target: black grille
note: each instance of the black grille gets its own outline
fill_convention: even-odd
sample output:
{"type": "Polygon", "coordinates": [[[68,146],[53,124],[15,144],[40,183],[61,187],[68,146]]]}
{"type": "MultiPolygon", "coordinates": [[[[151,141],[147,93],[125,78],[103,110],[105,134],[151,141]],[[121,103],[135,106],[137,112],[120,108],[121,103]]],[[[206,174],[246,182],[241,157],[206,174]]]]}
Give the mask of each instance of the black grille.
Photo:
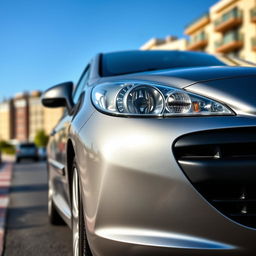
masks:
{"type": "Polygon", "coordinates": [[[256,228],[256,187],[252,184],[245,184],[243,187],[239,184],[230,184],[232,185],[224,184],[202,184],[198,188],[201,193],[206,196],[207,200],[220,211],[225,215],[237,222],[250,227],[256,228]]]}
{"type": "Polygon", "coordinates": [[[185,146],[187,147],[176,148],[176,156],[179,160],[192,159],[217,159],[221,158],[223,159],[234,158],[232,159],[241,158],[255,158],[256,160],[256,142],[238,143],[240,142],[236,143],[229,143],[225,144],[220,143],[216,144],[203,145],[185,146]]]}
{"type": "Polygon", "coordinates": [[[238,129],[230,129],[210,131],[203,132],[186,135],[178,139],[174,146],[174,154],[179,164],[184,172],[192,183],[203,196],[215,207],[222,213],[231,219],[237,222],[250,227],[256,228],[256,128],[240,128],[238,129]]]}

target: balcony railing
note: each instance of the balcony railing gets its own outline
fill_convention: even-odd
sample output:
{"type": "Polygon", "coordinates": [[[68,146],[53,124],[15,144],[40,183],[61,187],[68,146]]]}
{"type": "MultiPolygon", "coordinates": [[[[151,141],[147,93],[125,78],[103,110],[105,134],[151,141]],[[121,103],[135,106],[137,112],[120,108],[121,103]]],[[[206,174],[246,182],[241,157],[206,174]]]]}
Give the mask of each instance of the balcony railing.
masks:
{"type": "Polygon", "coordinates": [[[254,8],[250,11],[251,17],[251,21],[256,23],[256,7],[254,8]]]}
{"type": "Polygon", "coordinates": [[[205,47],[208,43],[208,41],[207,34],[204,32],[202,32],[197,35],[191,38],[188,42],[187,46],[187,50],[191,50],[192,51],[196,50],[200,50],[205,47]]]}
{"type": "Polygon", "coordinates": [[[223,38],[223,39],[215,43],[216,50],[217,52],[226,53],[236,50],[242,47],[243,45],[243,35],[237,32],[233,32],[226,34],[223,38]]]}
{"type": "Polygon", "coordinates": [[[252,45],[252,50],[255,51],[256,51],[256,37],[253,37],[251,41],[252,45]]]}
{"type": "Polygon", "coordinates": [[[222,17],[218,19],[214,22],[216,32],[224,32],[235,27],[239,26],[242,22],[242,11],[240,10],[236,7],[237,8],[234,8],[230,11],[222,15],[222,17]]]}
{"type": "Polygon", "coordinates": [[[202,27],[206,25],[210,22],[210,18],[209,13],[206,13],[204,14],[198,18],[194,20],[189,24],[185,27],[185,34],[190,35],[194,33],[196,31],[202,27]]]}

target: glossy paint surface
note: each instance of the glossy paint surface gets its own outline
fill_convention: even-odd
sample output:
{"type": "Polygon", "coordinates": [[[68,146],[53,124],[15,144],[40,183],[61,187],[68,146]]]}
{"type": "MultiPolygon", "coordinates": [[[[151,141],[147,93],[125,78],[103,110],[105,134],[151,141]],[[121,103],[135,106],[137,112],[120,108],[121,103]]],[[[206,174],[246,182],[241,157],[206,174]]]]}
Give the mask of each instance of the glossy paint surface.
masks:
{"type": "Polygon", "coordinates": [[[173,154],[173,145],[178,138],[186,134],[201,131],[209,131],[217,129],[243,127],[256,127],[256,111],[256,68],[213,67],[151,72],[117,77],[100,78],[96,75],[98,60],[96,56],[91,65],[91,75],[85,90],[85,96],[74,115],[66,115],[55,128],[55,134],[51,137],[48,149],[49,159],[59,164],[50,165],[49,171],[53,192],[53,199],[61,214],[70,226],[71,221],[70,192],[70,174],[68,168],[68,146],[72,144],[78,167],[78,175],[81,182],[85,221],[89,243],[94,256],[147,255],[229,255],[252,255],[256,250],[256,231],[230,220],[209,204],[184,175],[173,154]],[[117,117],[101,113],[95,109],[91,102],[91,89],[98,84],[104,82],[129,80],[130,79],[155,82],[178,87],[219,101],[230,107],[237,115],[231,116],[152,118],[133,118],[117,117]],[[58,167],[64,167],[64,174],[58,171],[58,167]]]}

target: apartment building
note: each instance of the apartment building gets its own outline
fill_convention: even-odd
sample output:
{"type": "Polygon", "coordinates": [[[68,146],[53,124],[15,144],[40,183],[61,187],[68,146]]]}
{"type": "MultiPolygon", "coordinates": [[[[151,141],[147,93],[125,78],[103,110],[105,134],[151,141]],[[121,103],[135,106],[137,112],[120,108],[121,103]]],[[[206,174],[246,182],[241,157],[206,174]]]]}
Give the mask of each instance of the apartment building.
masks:
{"type": "Polygon", "coordinates": [[[49,135],[56,124],[63,114],[64,110],[63,108],[49,109],[43,107],[41,103],[41,91],[35,91],[30,93],[21,93],[16,95],[13,99],[7,100],[0,102],[0,140],[10,141],[11,140],[15,142],[24,141],[34,141],[36,133],[40,130],[44,130],[49,135]]]}
{"type": "Polygon", "coordinates": [[[163,39],[153,38],[140,47],[141,50],[186,50],[187,46],[187,42],[185,38],[178,39],[177,37],[173,36],[167,36],[167,37],[163,39]]]}
{"type": "Polygon", "coordinates": [[[41,94],[41,92],[39,91],[34,91],[33,93],[32,91],[29,97],[29,140],[33,141],[37,132],[38,131],[43,129],[44,125],[44,109],[41,103],[41,98],[40,100],[41,94]]]}
{"type": "MultiPolygon", "coordinates": [[[[169,48],[169,44],[160,39],[155,39],[155,42],[161,42],[147,48],[147,50],[156,49],[175,49],[179,50],[184,48],[184,44],[186,50],[195,51],[201,51],[211,53],[219,53],[238,57],[249,61],[256,62],[256,0],[220,0],[209,9],[209,11],[190,23],[185,29],[184,33],[190,38],[184,43],[178,45],[172,44],[172,48],[169,48]]],[[[182,42],[182,39],[176,39],[176,42],[182,42]]]]}
{"type": "Polygon", "coordinates": [[[4,100],[4,101],[0,103],[0,140],[3,140],[8,141],[14,138],[14,127],[13,122],[14,120],[13,113],[14,115],[13,102],[12,100],[4,100]]]}
{"type": "Polygon", "coordinates": [[[65,109],[61,108],[45,108],[41,103],[41,94],[43,94],[39,91],[33,91],[29,96],[29,140],[32,141],[34,140],[36,134],[39,130],[43,130],[47,133],[45,134],[50,134],[52,130],[55,126],[63,114],[65,109]]]}
{"type": "Polygon", "coordinates": [[[256,62],[256,0],[223,0],[220,1],[210,8],[209,12],[190,24],[190,25],[186,27],[185,32],[190,38],[187,49],[192,50],[205,51],[211,53],[221,53],[239,57],[247,60],[256,62]]]}
{"type": "Polygon", "coordinates": [[[46,134],[50,134],[52,130],[56,125],[58,121],[59,121],[62,116],[64,112],[64,109],[62,108],[44,108],[43,116],[44,120],[43,129],[46,133],[46,134]]]}
{"type": "Polygon", "coordinates": [[[14,138],[19,141],[28,141],[29,137],[29,105],[28,98],[29,98],[27,93],[20,93],[22,94],[17,94],[14,99],[14,138]]]}
{"type": "Polygon", "coordinates": [[[213,24],[211,24],[210,14],[206,13],[199,18],[195,20],[185,28],[185,34],[189,36],[190,36],[190,38],[187,43],[187,50],[193,51],[197,51],[214,52],[214,41],[210,41],[210,34],[212,37],[213,31],[213,24]]]}

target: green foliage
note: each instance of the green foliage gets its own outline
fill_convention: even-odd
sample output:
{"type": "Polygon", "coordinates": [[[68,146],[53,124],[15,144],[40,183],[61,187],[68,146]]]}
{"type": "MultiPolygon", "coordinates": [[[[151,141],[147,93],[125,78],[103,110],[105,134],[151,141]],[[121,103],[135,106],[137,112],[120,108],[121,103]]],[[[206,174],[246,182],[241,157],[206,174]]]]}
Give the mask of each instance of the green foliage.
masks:
{"type": "Polygon", "coordinates": [[[15,148],[12,146],[11,147],[7,147],[2,149],[2,152],[5,154],[10,155],[14,155],[16,152],[15,148]]]}
{"type": "Polygon", "coordinates": [[[2,140],[1,142],[0,140],[0,149],[12,146],[12,145],[7,142],[2,140]]]}
{"type": "Polygon", "coordinates": [[[47,136],[44,130],[39,130],[36,134],[35,139],[34,141],[37,147],[46,147],[49,139],[49,138],[48,134],[47,136]]]}
{"type": "Polygon", "coordinates": [[[11,144],[5,141],[0,141],[0,150],[2,153],[11,155],[15,154],[15,147],[11,144]]]}

